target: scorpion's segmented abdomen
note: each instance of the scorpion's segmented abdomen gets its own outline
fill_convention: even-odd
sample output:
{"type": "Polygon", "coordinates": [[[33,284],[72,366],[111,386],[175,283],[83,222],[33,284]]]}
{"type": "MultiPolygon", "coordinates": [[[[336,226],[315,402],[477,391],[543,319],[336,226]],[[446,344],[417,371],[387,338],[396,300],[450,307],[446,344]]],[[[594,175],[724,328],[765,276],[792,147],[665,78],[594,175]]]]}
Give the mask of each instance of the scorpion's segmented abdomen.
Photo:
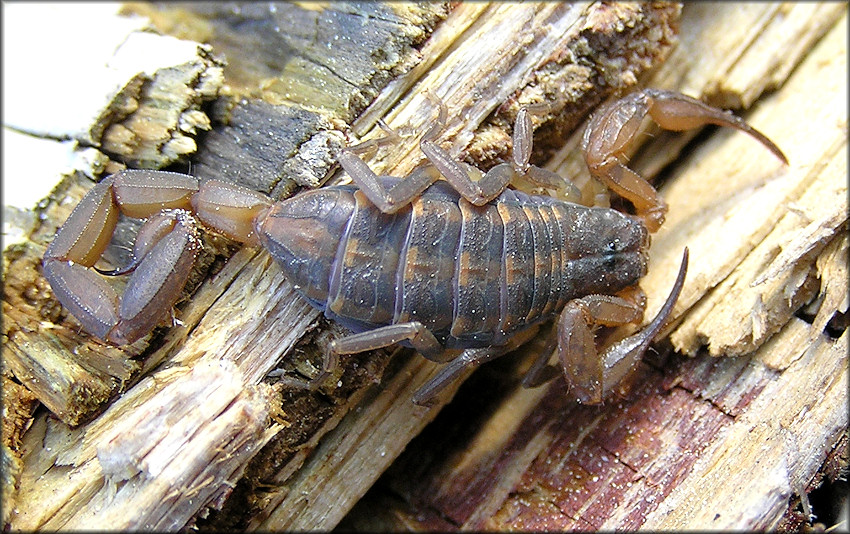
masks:
{"type": "Polygon", "coordinates": [[[437,182],[408,208],[391,215],[380,212],[354,187],[340,186],[304,193],[277,205],[273,210],[274,224],[265,223],[263,241],[308,299],[329,316],[358,332],[387,324],[420,321],[446,346],[463,348],[504,343],[513,333],[560,311],[568,300],[592,292],[611,293],[635,283],[644,273],[646,231],[637,220],[608,209],[593,209],[507,190],[491,203],[478,207],[464,201],[446,182],[437,182]]]}
{"type": "Polygon", "coordinates": [[[280,265],[301,293],[314,304],[322,308],[328,296],[330,273],[340,245],[340,238],[348,227],[355,205],[352,192],[335,188],[324,188],[295,196],[274,205],[266,216],[258,220],[257,233],[262,245],[280,265]]]}

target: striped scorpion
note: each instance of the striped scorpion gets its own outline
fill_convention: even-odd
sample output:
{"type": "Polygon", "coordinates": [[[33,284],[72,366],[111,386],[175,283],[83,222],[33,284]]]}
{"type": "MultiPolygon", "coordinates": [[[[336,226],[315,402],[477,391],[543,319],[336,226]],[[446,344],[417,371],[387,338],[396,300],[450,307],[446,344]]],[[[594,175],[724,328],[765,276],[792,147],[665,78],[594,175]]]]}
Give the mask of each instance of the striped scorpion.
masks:
{"type": "Polygon", "coordinates": [[[199,250],[198,223],[239,242],[267,249],[305,300],[354,333],[328,343],[320,370],[311,378],[281,377],[284,382],[314,390],[337,368],[339,356],[402,344],[443,365],[438,373],[414,394],[414,403],[427,404],[463,371],[515,349],[549,320],[558,333],[529,369],[522,382],[527,388],[539,385],[560,373],[549,361],[557,341],[558,358],[572,395],[581,403],[599,403],[627,379],[668,318],[682,288],[688,264],[687,247],[671,293],[655,318],[643,329],[598,352],[594,329],[642,321],[646,298],[636,285],[647,271],[650,236],[663,222],[667,206],[649,183],[625,165],[625,153],[647,115],[665,130],[685,130],[708,124],[732,127],[751,135],[787,164],[787,159],[774,143],[735,115],[676,92],[644,89],[602,106],[590,119],[581,144],[590,174],[634,206],[634,215],[608,208],[581,205],[575,186],[555,173],[531,164],[532,127],[527,108],[518,111],[513,132],[512,159],[485,172],[451,157],[435,140],[445,127],[446,112],[443,104],[434,125],[422,136],[419,146],[427,161],[405,178],[376,175],[359,156],[369,142],[340,150],[338,161],[354,183],[305,191],[278,202],[253,190],[212,179],[202,183],[190,175],[152,170],[123,170],[103,180],[87,193],[47,247],[42,269],[60,303],[93,335],[111,344],[128,344],[142,337],[170,315],[199,250]],[[146,219],[138,232],[129,265],[109,272],[94,267],[111,239],[119,215],[146,219]],[[566,188],[566,200],[534,195],[506,187],[521,178],[548,189],[566,188]],[[131,275],[122,297],[92,269],[104,275],[131,275]]]}

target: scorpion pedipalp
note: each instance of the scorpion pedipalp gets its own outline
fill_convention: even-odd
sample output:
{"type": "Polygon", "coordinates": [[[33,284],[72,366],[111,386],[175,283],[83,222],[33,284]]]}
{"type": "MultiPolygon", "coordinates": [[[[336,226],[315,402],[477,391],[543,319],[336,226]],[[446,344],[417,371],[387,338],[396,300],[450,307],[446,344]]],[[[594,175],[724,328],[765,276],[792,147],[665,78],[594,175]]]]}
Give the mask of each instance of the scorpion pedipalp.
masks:
{"type": "Polygon", "coordinates": [[[597,354],[590,327],[594,324],[612,326],[634,322],[642,315],[642,308],[631,305],[628,301],[614,297],[592,295],[572,302],[565,307],[559,323],[559,357],[573,396],[583,403],[597,404],[603,401],[617,385],[624,383],[632,373],[649,346],[665,325],[683,287],[688,265],[689,252],[686,246],[678,275],[669,295],[656,317],[643,329],[610,346],[601,354],[597,354]]]}
{"type": "Polygon", "coordinates": [[[123,170],[95,185],[73,211],[48,248],[43,259],[43,272],[59,300],[81,323],[86,330],[103,340],[117,344],[130,344],[150,332],[159,321],[166,318],[187,280],[200,247],[194,213],[206,224],[233,238],[254,245],[258,244],[253,226],[254,219],[272,203],[267,197],[251,190],[211,181],[200,186],[196,178],[182,174],[149,170],[123,170]],[[97,269],[101,274],[114,275],[132,273],[123,295],[119,298],[114,289],[91,270],[104,252],[116,227],[119,212],[130,217],[147,219],[138,233],[131,263],[113,271],[97,269]]]}
{"type": "Polygon", "coordinates": [[[782,161],[787,164],[787,158],[777,146],[760,132],[732,113],[715,108],[695,99],[679,93],[653,89],[645,89],[626,96],[602,107],[593,115],[584,133],[582,146],[588,168],[591,174],[619,195],[633,203],[638,215],[644,219],[649,230],[654,233],[664,221],[667,206],[654,189],[647,181],[624,164],[626,149],[638,134],[641,123],[647,113],[661,128],[677,131],[690,129],[709,124],[735,128],[749,134],[763,144],[782,161]]]}

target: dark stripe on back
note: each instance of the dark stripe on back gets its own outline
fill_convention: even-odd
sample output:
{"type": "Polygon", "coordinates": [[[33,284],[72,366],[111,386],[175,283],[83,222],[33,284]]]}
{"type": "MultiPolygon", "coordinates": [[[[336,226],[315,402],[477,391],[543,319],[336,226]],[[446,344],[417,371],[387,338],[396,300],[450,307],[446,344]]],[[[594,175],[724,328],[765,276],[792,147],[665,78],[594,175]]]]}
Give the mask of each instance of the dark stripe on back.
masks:
{"type": "Polygon", "coordinates": [[[396,273],[399,265],[399,251],[408,232],[409,212],[403,211],[396,214],[384,214],[373,205],[361,191],[355,193],[356,207],[346,232],[341,240],[330,282],[328,301],[328,309],[336,315],[375,325],[385,325],[391,322],[394,314],[396,273]]]}
{"type": "Polygon", "coordinates": [[[462,216],[461,236],[454,280],[455,297],[454,320],[451,329],[451,335],[460,340],[467,340],[482,343],[489,342],[498,328],[499,318],[502,273],[503,225],[496,206],[489,204],[482,206],[475,206],[460,198],[459,205],[462,216]]]}
{"type": "Polygon", "coordinates": [[[534,260],[532,252],[533,248],[533,234],[526,214],[517,198],[511,190],[506,190],[495,203],[503,223],[504,231],[504,244],[502,258],[502,281],[499,335],[510,335],[517,327],[522,326],[531,307],[533,296],[534,260]]]}
{"type": "Polygon", "coordinates": [[[446,335],[452,320],[454,305],[454,285],[455,263],[460,240],[461,214],[457,204],[457,195],[447,184],[437,183],[426,191],[421,197],[411,204],[411,221],[401,254],[401,260],[396,277],[397,287],[394,322],[401,323],[412,321],[420,321],[440,338],[446,335]]]}

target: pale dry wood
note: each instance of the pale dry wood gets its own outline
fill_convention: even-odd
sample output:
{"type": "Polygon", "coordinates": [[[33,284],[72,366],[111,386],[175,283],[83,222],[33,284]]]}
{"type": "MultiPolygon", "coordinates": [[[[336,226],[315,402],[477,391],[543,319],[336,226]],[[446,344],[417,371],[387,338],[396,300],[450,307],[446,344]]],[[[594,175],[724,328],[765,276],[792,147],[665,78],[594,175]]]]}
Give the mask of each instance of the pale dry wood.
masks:
{"type": "Polygon", "coordinates": [[[134,167],[147,168],[160,168],[184,159],[196,151],[195,135],[211,128],[210,118],[201,108],[207,102],[217,97],[224,81],[221,61],[213,56],[209,46],[146,32],[137,32],[129,35],[114,55],[109,66],[116,69],[139,68],[140,58],[151,62],[151,66],[142,64],[143,70],[123,92],[110,101],[109,115],[104,117],[103,131],[99,146],[113,158],[134,167]],[[157,64],[160,55],[176,63],[165,68],[157,64]]]}
{"type": "MultiPolygon", "coordinates": [[[[369,529],[559,529],[582,528],[607,529],[770,528],[779,522],[792,495],[803,491],[847,425],[847,332],[836,340],[825,337],[823,326],[834,313],[847,310],[846,229],[846,17],[834,24],[841,7],[828,4],[738,6],[737,4],[685,6],[678,63],[666,62],[653,86],[681,88],[686,80],[704,80],[688,92],[700,97],[720,61],[735,73],[736,60],[750,62],[749,51],[779,50],[770,72],[793,73],[776,94],[758,101],[755,112],[745,118],[784,148],[792,165],[785,167],[755,141],[739,132],[719,132],[676,171],[662,192],[671,207],[667,223],[653,239],[650,273],[641,284],[649,294],[648,318],[660,304],[686,244],[692,251],[687,285],[673,315],[685,317],[680,336],[696,347],[700,344],[687,334],[688,309],[704,302],[724,303],[711,311],[727,313],[710,332],[712,339],[737,331],[724,350],[736,343],[747,345],[750,357],[718,359],[702,356],[661,377],[652,378],[636,397],[595,410],[577,410],[552,400],[562,382],[540,391],[511,393],[485,421],[475,421],[478,434],[450,433],[459,446],[434,436],[413,444],[385,482],[405,504],[377,489],[343,524],[369,529]],[[790,316],[808,293],[797,288],[812,276],[820,277],[823,305],[811,325],[790,316]],[[790,8],[795,12],[794,27],[803,28],[778,41],[776,27],[790,8]],[[799,51],[800,42],[812,44],[831,25],[830,34],[813,49],[799,51]],[[760,24],[750,25],[731,21],[746,13],[760,24]],[[724,282],[734,282],[735,298],[728,299],[724,282]],[[628,447],[613,438],[626,432],[628,447]],[[491,431],[504,421],[505,435],[491,431]],[[764,29],[769,46],[755,29],[764,29]]],[[[746,101],[774,83],[758,68],[744,91],[746,101]]],[[[578,168],[565,154],[576,146],[575,138],[554,159],[549,168],[578,168]]]]}
{"type": "Polygon", "coordinates": [[[721,2],[699,2],[684,9],[683,20],[692,30],[681,34],[679,47],[672,53],[670,59],[652,77],[653,86],[676,87],[688,94],[704,95],[712,104],[726,108],[747,108],[765,92],[781,85],[801,59],[822,36],[831,28],[845,10],[841,3],[825,2],[799,3],[792,2],[740,3],[735,6],[726,6],[721,2]]]}
{"type": "MultiPolygon", "coordinates": [[[[748,109],[761,94],[778,86],[799,63],[801,55],[826,33],[845,10],[843,4],[828,2],[809,3],[779,2],[756,4],[741,4],[733,9],[721,4],[705,2],[691,5],[684,14],[684,22],[695,29],[682,37],[682,45],[671,54],[671,60],[645,83],[658,87],[673,88],[695,96],[700,96],[713,105],[735,109],[748,109]],[[674,65],[692,65],[698,68],[677,69],[674,65]],[[748,31],[762,36],[753,40],[748,31]]],[[[644,175],[653,176],[676,158],[684,146],[695,136],[697,132],[686,132],[681,135],[659,134],[656,128],[647,144],[634,163],[644,175]]]]}
{"type": "Polygon", "coordinates": [[[151,376],[116,403],[95,423],[77,431],[57,427],[42,418],[27,438],[28,449],[37,454],[39,437],[51,444],[52,465],[41,463],[45,470],[34,470],[31,461],[21,483],[19,503],[39,503],[31,507],[18,505],[13,511],[13,524],[15,529],[132,529],[174,530],[182,527],[197,511],[198,503],[226,497],[244,469],[247,461],[278,428],[266,428],[273,397],[272,388],[247,384],[234,363],[226,361],[201,361],[190,368],[176,366],[151,376]],[[200,395],[207,401],[201,405],[194,401],[200,395]]]}
{"type": "MultiPolygon", "coordinates": [[[[816,237],[821,249],[842,224],[841,214],[846,212],[846,187],[839,169],[822,177],[818,174],[834,156],[841,153],[845,126],[839,118],[846,109],[840,54],[836,53],[830,61],[834,69],[817,70],[796,78],[809,84],[798,88],[802,94],[822,94],[835,100],[822,106],[816,99],[800,100],[779,108],[787,113],[767,111],[744,118],[775,141],[792,161],[788,170],[751,138],[734,131],[719,132],[722,139],[702,149],[698,158],[693,158],[683,177],[678,174],[662,191],[670,207],[666,222],[654,239],[650,271],[641,284],[650,295],[646,317],[659,308],[668,281],[677,268],[683,246],[688,245],[704,259],[700,262],[692,262],[686,286],[673,315],[691,307],[695,301],[727,276],[756,243],[760,242],[786,212],[793,213],[797,208],[782,201],[812,187],[811,195],[838,199],[821,215],[800,214],[798,223],[813,224],[808,233],[822,228],[816,237]],[[720,143],[733,143],[729,157],[710,159],[720,143]],[[828,128],[804,128],[803,121],[828,128]],[[796,164],[791,154],[798,153],[796,164]]],[[[669,59],[644,83],[652,87],[677,90],[698,97],[706,94],[718,69],[736,69],[737,59],[748,64],[761,61],[753,58],[768,48],[763,39],[773,46],[771,55],[784,58],[783,64],[775,64],[771,74],[790,71],[797,66],[800,55],[796,50],[800,42],[813,43],[844,10],[832,3],[734,5],[699,3],[684,9],[681,42],[669,59]],[[773,28],[784,23],[804,30],[782,32],[773,28]],[[756,32],[761,28],[770,28],[763,38],[756,32]],[[792,20],[785,16],[792,7],[796,17],[792,20]],[[739,32],[753,32],[746,38],[740,37],[739,32]],[[777,41],[777,33],[785,37],[777,41]]],[[[645,149],[651,157],[635,157],[632,164],[643,176],[652,177],[681,150],[681,145],[662,132],[657,143],[652,143],[653,132],[645,149]]],[[[577,149],[580,136],[573,136],[546,167],[583,180],[588,174],[577,149]]],[[[759,69],[751,72],[751,87],[769,88],[759,69]]],[[[693,337],[689,342],[679,341],[676,346],[691,352],[700,345],[693,337]]],[[[687,131],[682,137],[692,137],[696,133],[687,131]]],[[[753,296],[745,306],[751,311],[753,296]]]]}
{"type": "Polygon", "coordinates": [[[482,14],[486,13],[489,7],[487,2],[462,3],[453,9],[452,16],[439,25],[420,51],[420,60],[408,73],[393,80],[381,91],[380,97],[375,99],[357,118],[351,125],[352,132],[359,136],[366,134],[389,110],[402,97],[410,91],[411,87],[427,73],[463,32],[467,30],[482,14]]]}
{"type": "MultiPolygon", "coordinates": [[[[682,15],[682,27],[689,30],[680,32],[679,43],[665,62],[641,81],[643,86],[680,91],[719,107],[737,109],[750,107],[754,99],[783,80],[799,63],[802,50],[807,50],[828,31],[845,10],[843,4],[830,2],[808,3],[740,3],[734,6],[719,2],[698,2],[686,6],[682,15]],[[725,85],[725,75],[734,72],[739,79],[734,86],[725,85]]],[[[697,135],[699,131],[664,132],[653,125],[632,145],[630,163],[643,176],[651,179],[677,158],[685,146],[697,135]]],[[[580,135],[573,135],[546,166],[572,177],[581,183],[590,178],[579,152],[580,135]]]]}
{"type": "Polygon", "coordinates": [[[752,118],[761,120],[765,130],[778,130],[774,140],[785,148],[792,165],[769,183],[741,196],[750,208],[769,222],[768,232],[727,278],[696,306],[695,312],[712,307],[710,320],[698,323],[693,312],[671,339],[686,346],[694,329],[709,341],[711,352],[736,352],[738,345],[757,346],[779,325],[782,329],[756,352],[753,360],[783,371],[769,383],[752,406],[694,467],[693,477],[700,482],[680,486],[657,512],[647,517],[647,528],[676,529],[698,524],[711,528],[770,528],[776,525],[787,506],[788,497],[804,490],[834,443],[847,426],[848,335],[845,330],[837,341],[825,338],[823,327],[836,311],[847,312],[847,135],[846,114],[846,23],[846,14],[817,46],[778,93],[768,99],[752,118]],[[789,315],[788,302],[809,270],[819,278],[823,302],[811,326],[789,315]],[[774,206],[758,193],[784,180],[791,194],[778,195],[774,206]],[[731,482],[736,491],[734,500],[724,492],[731,482]],[[734,301],[724,297],[729,291],[738,296],[734,301]]]}
{"type": "Polygon", "coordinates": [[[254,281],[256,289],[278,298],[265,301],[267,308],[251,309],[241,288],[230,285],[221,299],[249,313],[255,320],[250,328],[222,328],[215,313],[208,314],[208,323],[203,322],[170,365],[145,378],[92,423],[73,431],[59,424],[50,425],[41,433],[28,434],[30,455],[24,458],[26,468],[12,522],[13,528],[25,530],[48,528],[177,528],[187,523],[201,508],[218,495],[225,498],[250,459],[265,442],[287,425],[287,413],[278,414],[279,424],[266,429],[277,392],[257,382],[299,338],[316,316],[302,300],[293,298],[293,289],[267,257],[253,256],[261,276],[254,281]],[[171,445],[156,448],[156,443],[170,436],[179,437],[184,424],[196,424],[197,428],[171,445]],[[222,391],[224,411],[204,412],[211,407],[211,394],[222,391]],[[208,456],[212,471],[184,459],[208,456]],[[153,463],[171,465],[168,469],[150,470],[153,463]],[[257,342],[280,351],[256,350],[257,342]],[[209,350],[210,346],[226,348],[225,355],[209,350]],[[55,442],[46,450],[37,445],[44,441],[55,442]],[[294,324],[293,329],[274,328],[278,324],[294,324]],[[50,507],[44,506],[46,495],[52,495],[50,507]],[[116,485],[127,488],[125,493],[116,493],[116,485]]]}
{"type": "MultiPolygon", "coordinates": [[[[655,244],[653,260],[661,264],[675,265],[680,247],[690,245],[695,258],[705,258],[691,270],[690,282],[683,292],[679,308],[688,308],[700,300],[690,315],[671,336],[676,347],[692,354],[706,340],[712,354],[739,354],[753,349],[789,317],[791,310],[786,309],[818,253],[842,228],[847,217],[846,148],[846,123],[840,118],[846,115],[845,49],[834,40],[844,22],[840,22],[812,53],[777,94],[764,99],[747,118],[785,150],[791,164],[787,167],[764,157],[760,146],[741,136],[724,134],[697,152],[691,162],[664,191],[672,207],[667,221],[677,230],[669,239],[664,228],[655,244]],[[707,163],[708,154],[723,149],[730,155],[718,163],[707,163]]],[[[658,279],[652,272],[647,278],[649,284],[658,279]]]]}
{"type": "MultiPolygon", "coordinates": [[[[667,20],[679,16],[676,6],[642,8],[628,4],[618,4],[612,9],[583,4],[564,6],[545,4],[518,5],[509,3],[491,5],[485,13],[465,9],[460,15],[479,17],[479,22],[471,27],[447,57],[440,60],[419,80],[413,90],[386,115],[385,120],[391,128],[420,135],[432,126],[438,108],[426,97],[429,92],[445,103],[449,111],[447,123],[439,138],[443,146],[454,156],[462,156],[472,143],[477,131],[491,114],[507,115],[511,120],[521,105],[543,104],[548,107],[545,113],[534,113],[535,127],[572,106],[586,111],[588,103],[598,103],[601,94],[626,88],[634,84],[638,76],[669,51],[673,32],[667,20]],[[628,35],[641,43],[628,53],[606,49],[607,39],[624,38],[614,30],[619,23],[629,29],[628,35]],[[657,24],[651,32],[646,28],[649,23],[657,24]],[[620,69],[614,74],[609,74],[616,66],[620,69]]],[[[376,171],[404,175],[424,158],[420,155],[410,157],[417,149],[417,142],[406,141],[369,161],[376,171]]],[[[384,135],[379,129],[373,128],[368,137],[384,135]]]]}

